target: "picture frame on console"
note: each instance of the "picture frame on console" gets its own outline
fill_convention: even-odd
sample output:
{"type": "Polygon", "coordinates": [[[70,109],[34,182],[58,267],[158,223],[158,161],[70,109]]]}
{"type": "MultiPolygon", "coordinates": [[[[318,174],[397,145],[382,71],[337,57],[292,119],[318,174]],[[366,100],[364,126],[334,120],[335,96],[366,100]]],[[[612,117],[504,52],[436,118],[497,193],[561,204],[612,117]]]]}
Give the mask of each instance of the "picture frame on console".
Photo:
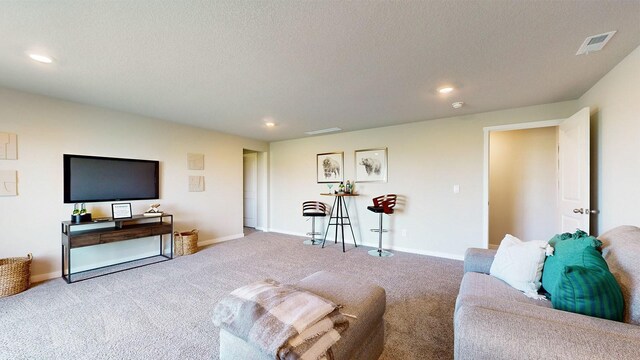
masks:
{"type": "Polygon", "coordinates": [[[112,218],[115,220],[130,219],[133,217],[131,207],[131,203],[116,203],[112,204],[112,218]]]}
{"type": "Polygon", "coordinates": [[[355,159],[356,173],[355,182],[387,182],[387,170],[388,166],[387,159],[387,148],[378,148],[372,149],[355,150],[355,159]]]}
{"type": "Polygon", "coordinates": [[[344,181],[344,152],[335,152],[333,153],[327,153],[317,154],[317,183],[338,183],[344,181]]]}

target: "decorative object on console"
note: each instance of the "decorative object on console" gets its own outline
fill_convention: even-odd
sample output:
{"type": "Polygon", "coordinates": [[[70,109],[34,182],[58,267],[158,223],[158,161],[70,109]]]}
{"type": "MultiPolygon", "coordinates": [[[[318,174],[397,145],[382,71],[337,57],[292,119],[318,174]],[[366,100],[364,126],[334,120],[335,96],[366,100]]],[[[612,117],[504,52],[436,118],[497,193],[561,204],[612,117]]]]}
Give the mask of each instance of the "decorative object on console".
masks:
{"type": "Polygon", "coordinates": [[[12,133],[0,132],[0,160],[17,160],[17,135],[12,133]]]}
{"type": "Polygon", "coordinates": [[[380,148],[378,149],[368,149],[355,151],[356,177],[355,182],[387,182],[387,148],[380,148]]]}
{"type": "Polygon", "coordinates": [[[160,216],[164,213],[160,210],[159,211],[160,204],[158,203],[154,203],[156,204],[151,204],[148,210],[144,213],[142,214],[145,216],[160,216]]]}
{"type": "Polygon", "coordinates": [[[71,216],[71,221],[75,223],[87,222],[91,222],[92,221],[92,217],[91,213],[88,213],[85,204],[83,202],[79,208],[78,203],[74,204],[74,208],[73,212],[71,216]]]}
{"type": "Polygon", "coordinates": [[[17,171],[13,170],[0,170],[0,196],[17,196],[17,171]]]}
{"type": "Polygon", "coordinates": [[[19,257],[0,259],[0,298],[16,294],[28,289],[30,284],[30,265],[32,261],[32,254],[28,254],[27,257],[19,257]]]}
{"type": "Polygon", "coordinates": [[[204,154],[190,153],[188,153],[187,156],[188,169],[191,170],[204,170],[204,154]]]}
{"type": "Polygon", "coordinates": [[[317,183],[338,183],[344,181],[343,167],[343,152],[335,152],[333,153],[327,153],[317,154],[317,183]]]}
{"type": "Polygon", "coordinates": [[[112,217],[114,220],[123,219],[131,219],[132,217],[131,203],[116,203],[112,204],[112,217]]]}

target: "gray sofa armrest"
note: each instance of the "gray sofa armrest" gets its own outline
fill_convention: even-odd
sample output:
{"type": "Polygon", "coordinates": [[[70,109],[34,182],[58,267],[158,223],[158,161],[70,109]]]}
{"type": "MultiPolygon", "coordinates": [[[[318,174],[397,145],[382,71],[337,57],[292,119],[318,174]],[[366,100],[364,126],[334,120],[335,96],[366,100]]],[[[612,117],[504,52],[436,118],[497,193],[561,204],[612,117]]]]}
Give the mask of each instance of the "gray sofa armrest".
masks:
{"type": "Polygon", "coordinates": [[[549,359],[637,359],[640,346],[640,326],[591,317],[534,305],[486,298],[477,297],[465,299],[454,314],[454,359],[459,360],[471,359],[475,360],[549,359]]]}
{"type": "Polygon", "coordinates": [[[489,274],[491,266],[497,250],[474,248],[470,248],[465,252],[464,263],[464,272],[477,272],[482,273],[489,274]]]}

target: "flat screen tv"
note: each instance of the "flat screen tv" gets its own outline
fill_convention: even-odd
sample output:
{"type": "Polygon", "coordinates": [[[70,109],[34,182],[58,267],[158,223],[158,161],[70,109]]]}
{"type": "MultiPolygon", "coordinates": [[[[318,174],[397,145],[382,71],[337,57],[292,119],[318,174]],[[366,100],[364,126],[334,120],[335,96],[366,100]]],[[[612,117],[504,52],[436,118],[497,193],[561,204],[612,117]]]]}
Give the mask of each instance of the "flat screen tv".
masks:
{"type": "Polygon", "coordinates": [[[64,154],[63,158],[64,166],[64,203],[98,202],[111,201],[159,199],[159,162],[151,160],[128,159],[78,155],[64,154]]]}

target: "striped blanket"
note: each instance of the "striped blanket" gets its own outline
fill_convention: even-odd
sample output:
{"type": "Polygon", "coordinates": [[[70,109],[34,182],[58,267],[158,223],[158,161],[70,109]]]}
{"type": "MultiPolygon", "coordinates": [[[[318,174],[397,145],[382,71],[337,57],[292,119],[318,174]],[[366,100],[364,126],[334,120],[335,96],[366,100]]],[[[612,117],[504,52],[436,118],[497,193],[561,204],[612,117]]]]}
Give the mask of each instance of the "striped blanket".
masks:
{"type": "Polygon", "coordinates": [[[214,309],[213,320],[215,325],[254,345],[275,359],[292,359],[315,360],[325,358],[332,359],[330,347],[340,339],[340,335],[348,326],[348,321],[338,310],[338,305],[316,295],[272,280],[266,280],[251,284],[235,290],[221,300],[214,309]]]}

